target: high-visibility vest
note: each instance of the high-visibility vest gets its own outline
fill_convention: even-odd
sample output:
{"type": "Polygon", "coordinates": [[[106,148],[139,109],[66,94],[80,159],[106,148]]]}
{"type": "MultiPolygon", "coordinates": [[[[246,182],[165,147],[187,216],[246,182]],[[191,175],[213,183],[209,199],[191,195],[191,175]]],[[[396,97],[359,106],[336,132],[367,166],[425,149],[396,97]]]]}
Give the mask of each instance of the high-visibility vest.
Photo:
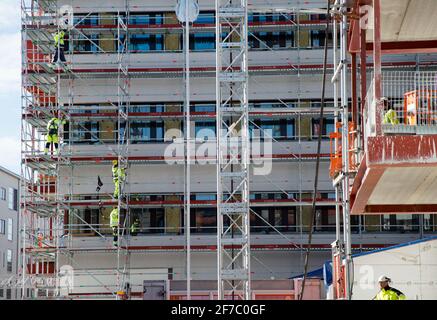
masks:
{"type": "Polygon", "coordinates": [[[64,31],[60,31],[55,34],[53,38],[55,43],[55,46],[58,46],[60,44],[62,47],[64,44],[64,39],[65,33],[64,31]]]}
{"type": "Polygon", "coordinates": [[[394,288],[388,287],[390,288],[385,289],[381,289],[381,291],[376,295],[375,300],[405,300],[406,298],[404,294],[400,291],[394,288]]]}
{"type": "Polygon", "coordinates": [[[118,167],[118,165],[113,165],[112,170],[112,174],[113,180],[123,179],[125,176],[125,170],[121,168],[118,167]]]}
{"type": "Polygon", "coordinates": [[[58,120],[57,118],[53,118],[48,122],[47,126],[47,130],[49,135],[54,135],[58,133],[58,120]]]}
{"type": "Polygon", "coordinates": [[[383,121],[384,124],[390,124],[394,125],[399,124],[399,121],[397,117],[396,111],[392,110],[394,109],[390,109],[385,113],[383,121]]]}
{"type": "Polygon", "coordinates": [[[65,124],[66,122],[67,121],[63,120],[62,121],[56,118],[52,118],[48,123],[47,126],[47,130],[49,135],[57,135],[58,133],[58,129],[60,124],[65,124]]]}
{"type": "Polygon", "coordinates": [[[135,221],[131,226],[131,232],[133,233],[138,232],[139,228],[139,222],[135,221]]]}
{"type": "Polygon", "coordinates": [[[110,227],[117,227],[119,223],[119,212],[118,208],[115,208],[111,211],[110,216],[110,227]]]}

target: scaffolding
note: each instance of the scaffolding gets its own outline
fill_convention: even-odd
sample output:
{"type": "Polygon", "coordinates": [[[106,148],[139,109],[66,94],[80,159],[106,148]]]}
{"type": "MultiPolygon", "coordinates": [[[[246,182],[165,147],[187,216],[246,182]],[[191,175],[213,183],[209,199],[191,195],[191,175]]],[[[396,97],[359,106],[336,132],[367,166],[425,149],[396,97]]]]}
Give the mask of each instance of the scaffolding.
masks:
{"type": "Polygon", "coordinates": [[[217,0],[216,5],[216,65],[217,126],[217,244],[218,266],[218,295],[220,300],[224,300],[224,290],[228,285],[233,295],[237,292],[242,293],[242,298],[246,300],[250,299],[250,251],[249,170],[250,153],[249,138],[248,62],[248,29],[247,4],[245,0],[232,2],[217,0]],[[229,253],[225,246],[236,247],[229,253]],[[231,30],[227,33],[223,32],[225,27],[231,30]]]}
{"type": "MultiPolygon", "coordinates": [[[[250,299],[250,259],[256,259],[257,246],[250,247],[250,214],[256,215],[284,239],[283,249],[304,251],[304,245],[298,245],[254,211],[255,207],[271,204],[280,206],[293,205],[299,207],[300,221],[302,221],[302,207],[311,205],[311,200],[304,200],[302,186],[302,163],[315,160],[316,154],[305,152],[299,133],[298,150],[294,151],[285,143],[273,138],[281,150],[262,156],[249,155],[249,125],[257,126],[253,119],[262,117],[296,119],[300,122],[301,117],[318,114],[317,108],[301,106],[300,76],[323,69],[321,64],[300,61],[299,44],[297,48],[297,63],[283,57],[280,64],[249,65],[248,35],[256,31],[293,30],[299,35],[302,28],[324,28],[323,21],[301,21],[301,13],[325,13],[318,9],[259,7],[248,6],[246,0],[216,1],[216,24],[192,24],[188,33],[216,31],[216,64],[203,65],[194,59],[193,66],[180,67],[170,63],[159,65],[138,61],[129,49],[129,35],[140,33],[145,29],[152,33],[163,31],[178,34],[184,32],[184,26],[166,21],[160,26],[130,24],[130,0],[124,0],[124,7],[89,26],[83,23],[92,13],[78,15],[68,30],[69,45],[74,48],[74,44],[88,46],[103,57],[93,61],[82,56],[73,50],[67,54],[67,64],[52,65],[50,56],[53,52],[52,34],[60,30],[58,1],[22,0],[23,75],[22,80],[22,123],[21,244],[22,255],[20,281],[24,299],[28,288],[33,290],[31,297],[60,298],[61,256],[71,265],[79,267],[73,254],[106,252],[116,255],[116,291],[101,283],[106,295],[119,299],[130,298],[131,284],[131,254],[143,254],[149,250],[166,250],[165,246],[133,247],[129,231],[132,220],[131,209],[142,207],[185,207],[188,213],[190,207],[217,207],[218,297],[222,299],[230,293],[242,299],[250,299]],[[191,190],[186,188],[182,199],[171,201],[147,200],[147,195],[133,194],[131,190],[134,180],[130,173],[133,166],[167,163],[165,157],[142,153],[132,142],[131,122],[136,120],[171,119],[182,120],[217,119],[217,159],[211,155],[204,158],[217,163],[217,201],[191,201],[191,190]],[[146,98],[131,91],[132,79],[151,78],[183,78],[188,71],[194,76],[215,77],[217,82],[217,109],[212,112],[190,112],[190,106],[163,106],[161,110],[144,112],[132,103],[132,97],[139,99],[146,98]],[[279,188],[287,198],[267,201],[249,199],[249,160],[297,162],[299,167],[299,188],[297,197],[291,196],[289,191],[279,188]],[[298,80],[297,109],[278,97],[275,108],[254,108],[249,105],[248,78],[259,75],[296,75],[298,80]],[[100,165],[108,168],[114,159],[126,172],[126,179],[119,179],[119,192],[117,198],[110,194],[78,195],[77,185],[84,184],[78,174],[78,170],[89,165],[100,165]],[[86,222],[77,212],[82,208],[104,209],[119,207],[118,246],[111,248],[107,224],[86,222]],[[43,154],[45,128],[51,117],[64,117],[69,123],[57,135],[65,137],[58,154],[43,154]],[[75,90],[87,80],[108,80],[113,90],[102,98],[106,104],[99,106],[87,105],[84,101],[97,98],[94,92],[84,94],[75,90]],[[248,23],[248,12],[285,15],[285,21],[276,24],[248,23]],[[85,226],[105,243],[96,247],[77,244],[75,234],[85,226]],[[101,121],[115,119],[115,128],[98,130],[82,125],[86,121],[101,121]],[[93,35],[105,31],[104,39],[114,41],[117,47],[107,49],[95,41],[93,35]],[[98,143],[100,148],[78,148],[76,144],[78,140],[98,143]]],[[[187,148],[182,157],[175,156],[174,160],[190,166],[191,139],[189,133],[185,142],[187,148]]],[[[336,205],[339,213],[337,196],[336,201],[318,199],[318,205],[336,205]]],[[[186,244],[177,250],[191,251],[190,237],[186,237],[186,244]]],[[[91,270],[83,272],[99,282],[97,275],[91,270]]],[[[190,277],[190,266],[187,260],[187,282],[190,277]]],[[[329,153],[321,155],[325,162],[329,160],[329,153]]],[[[182,101],[186,93],[177,93],[178,98],[182,101]]],[[[189,217],[184,228],[190,230],[189,217]]],[[[301,225],[299,231],[302,240],[304,231],[301,225]]],[[[264,43],[266,51],[274,50],[264,43]]],[[[327,112],[338,112],[335,106],[327,112]]],[[[208,250],[206,245],[195,250],[208,250]]],[[[275,184],[266,177],[266,184],[275,184]]],[[[259,88],[263,84],[254,82],[259,88]]]]}

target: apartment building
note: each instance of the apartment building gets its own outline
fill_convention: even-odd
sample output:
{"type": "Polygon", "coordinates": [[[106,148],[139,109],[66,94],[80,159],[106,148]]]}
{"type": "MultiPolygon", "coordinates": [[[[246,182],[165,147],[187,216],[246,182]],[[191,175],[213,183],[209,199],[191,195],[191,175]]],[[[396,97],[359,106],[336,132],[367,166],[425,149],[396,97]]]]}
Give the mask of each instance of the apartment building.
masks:
{"type": "Polygon", "coordinates": [[[6,286],[3,286],[3,281],[15,276],[18,270],[18,259],[19,253],[18,249],[19,241],[18,227],[19,223],[19,211],[18,207],[20,176],[3,167],[0,166],[0,280],[2,284],[0,288],[0,299],[11,299],[15,298],[15,290],[6,286]]]}
{"type": "MultiPolygon", "coordinates": [[[[23,100],[24,144],[23,167],[28,169],[31,186],[23,193],[22,206],[37,218],[25,222],[32,235],[42,234],[42,242],[28,241],[26,273],[31,277],[50,274],[66,265],[73,267],[76,286],[69,291],[70,297],[113,297],[117,283],[130,282],[132,293],[140,296],[144,280],[185,280],[188,267],[193,280],[216,280],[217,202],[216,164],[199,161],[191,164],[191,193],[186,195],[185,162],[170,150],[183,150],[186,121],[184,76],[183,29],[174,12],[175,1],[62,0],[56,1],[39,1],[39,9],[24,6],[23,15],[28,23],[23,31],[26,36],[24,81],[27,92],[23,100]],[[51,37],[58,29],[53,19],[65,5],[74,18],[66,38],[67,67],[50,67],[51,37]],[[45,126],[52,115],[61,115],[66,117],[59,155],[43,155],[45,126]],[[113,247],[109,217],[111,210],[118,205],[122,206],[121,219],[126,234],[121,247],[113,247]],[[113,197],[112,161],[116,158],[126,165],[127,178],[120,199],[113,197]],[[187,266],[186,209],[187,196],[190,200],[190,266],[187,266]],[[136,236],[129,235],[129,227],[135,219],[139,219],[140,229],[136,236]]],[[[250,176],[251,271],[253,280],[285,280],[302,274],[311,214],[318,135],[321,130],[323,139],[310,268],[318,266],[331,257],[330,244],[335,238],[336,202],[329,171],[330,149],[330,134],[335,131],[334,89],[328,84],[324,126],[320,129],[319,122],[326,17],[323,0],[302,4],[298,1],[257,1],[251,4],[265,9],[248,13],[250,131],[272,132],[272,150],[264,155],[273,163],[269,174],[250,176]],[[294,8],[287,13],[272,13],[271,8],[285,6],[294,8]]],[[[192,26],[190,37],[191,93],[190,115],[197,150],[214,138],[216,129],[215,27],[214,0],[199,0],[200,14],[192,26]]],[[[354,250],[369,250],[415,239],[436,231],[435,215],[380,216],[352,217],[354,250]]],[[[414,55],[404,54],[382,60],[384,70],[435,70],[437,59],[435,54],[414,55]]],[[[207,160],[216,156],[210,151],[199,154],[198,160],[207,160]]],[[[50,295],[49,291],[40,290],[33,295],[50,295]]],[[[332,47],[333,37],[330,29],[328,43],[332,47]]],[[[370,56],[367,69],[372,73],[370,56]]],[[[334,73],[330,64],[328,78],[334,73]]]]}

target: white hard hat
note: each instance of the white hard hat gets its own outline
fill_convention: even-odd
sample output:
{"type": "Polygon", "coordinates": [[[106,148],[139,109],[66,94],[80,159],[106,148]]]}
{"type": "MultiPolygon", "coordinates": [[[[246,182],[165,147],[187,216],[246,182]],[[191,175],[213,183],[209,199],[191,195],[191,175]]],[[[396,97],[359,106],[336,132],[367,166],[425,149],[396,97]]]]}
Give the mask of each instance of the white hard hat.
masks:
{"type": "Polygon", "coordinates": [[[381,275],[378,279],[378,282],[388,282],[386,281],[390,282],[391,280],[391,279],[385,276],[381,275]]]}

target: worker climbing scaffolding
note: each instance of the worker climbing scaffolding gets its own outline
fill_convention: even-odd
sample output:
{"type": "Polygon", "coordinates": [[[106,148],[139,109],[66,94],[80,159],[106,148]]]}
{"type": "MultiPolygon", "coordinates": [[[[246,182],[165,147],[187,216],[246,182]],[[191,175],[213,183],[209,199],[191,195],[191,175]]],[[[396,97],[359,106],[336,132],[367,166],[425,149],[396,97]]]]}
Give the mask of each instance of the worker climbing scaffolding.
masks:
{"type": "Polygon", "coordinates": [[[53,144],[56,151],[56,155],[58,153],[59,143],[59,137],[58,133],[59,129],[59,126],[62,125],[66,124],[66,120],[61,118],[61,119],[54,117],[48,122],[47,127],[47,133],[46,143],[45,147],[44,154],[47,155],[50,148],[53,144]]]}
{"type": "Polygon", "coordinates": [[[114,198],[118,198],[119,196],[120,190],[120,186],[123,182],[125,178],[125,169],[120,167],[118,161],[119,160],[113,160],[112,173],[113,180],[114,184],[114,198]]]}
{"type": "Polygon", "coordinates": [[[110,214],[110,227],[112,228],[113,234],[113,245],[116,246],[118,245],[119,224],[119,211],[118,207],[114,207],[110,214]]]}
{"type": "Polygon", "coordinates": [[[62,29],[54,34],[53,36],[54,46],[55,46],[54,51],[52,62],[53,64],[61,62],[63,63],[66,62],[64,50],[65,50],[65,35],[67,30],[66,29],[62,29]]]}

